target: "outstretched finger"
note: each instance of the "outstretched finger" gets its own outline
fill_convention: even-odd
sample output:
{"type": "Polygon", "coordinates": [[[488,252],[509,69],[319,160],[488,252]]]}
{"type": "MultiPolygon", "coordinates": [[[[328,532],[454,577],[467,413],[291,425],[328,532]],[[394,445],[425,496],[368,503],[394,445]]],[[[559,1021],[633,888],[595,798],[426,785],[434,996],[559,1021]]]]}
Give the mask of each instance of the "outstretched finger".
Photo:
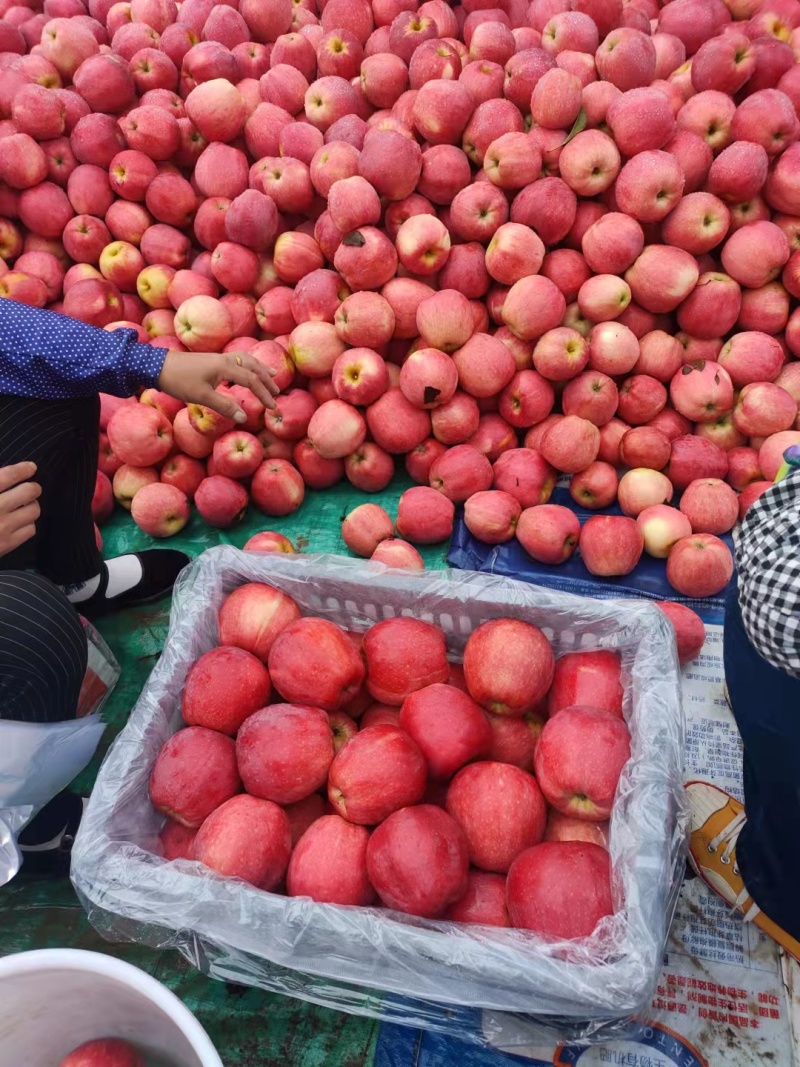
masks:
{"type": "Polygon", "coordinates": [[[209,386],[202,394],[201,398],[198,402],[207,407],[239,424],[244,423],[247,417],[243,410],[230,395],[217,392],[209,386]]]}
{"type": "Polygon", "coordinates": [[[240,363],[233,359],[231,368],[226,372],[230,380],[249,389],[267,408],[275,408],[275,402],[271,393],[263,381],[261,376],[253,369],[256,361],[251,360],[245,355],[239,355],[240,363]]]}

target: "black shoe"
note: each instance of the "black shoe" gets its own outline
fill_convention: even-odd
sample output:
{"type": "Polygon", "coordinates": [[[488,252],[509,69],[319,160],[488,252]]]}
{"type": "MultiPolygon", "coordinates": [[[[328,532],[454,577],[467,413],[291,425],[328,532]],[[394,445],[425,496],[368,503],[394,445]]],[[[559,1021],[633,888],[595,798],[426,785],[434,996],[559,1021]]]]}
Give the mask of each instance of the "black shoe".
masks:
{"type": "Polygon", "coordinates": [[[23,873],[28,876],[65,877],[69,876],[72,846],[84,811],[84,801],[82,797],[65,790],[47,804],[21,833],[18,840],[19,848],[23,858],[23,873]]]}
{"type": "Polygon", "coordinates": [[[152,549],[133,554],[140,560],[143,573],[139,582],[117,596],[110,598],[105,596],[109,577],[107,567],[103,568],[98,589],[89,599],[73,604],[79,613],[90,619],[98,617],[127,608],[146,604],[159,600],[170,593],[180,572],[191,562],[191,557],[180,551],[169,549],[152,549]]]}

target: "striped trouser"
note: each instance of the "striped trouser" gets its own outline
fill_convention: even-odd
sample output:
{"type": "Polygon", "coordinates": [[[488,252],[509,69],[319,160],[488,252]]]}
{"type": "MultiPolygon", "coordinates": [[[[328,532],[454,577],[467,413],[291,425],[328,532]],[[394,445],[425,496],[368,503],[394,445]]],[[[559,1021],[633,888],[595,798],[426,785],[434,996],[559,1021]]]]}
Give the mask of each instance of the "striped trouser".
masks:
{"type": "Polygon", "coordinates": [[[96,477],[98,451],[99,397],[64,400],[44,400],[0,395],[0,467],[26,461],[37,463],[36,480],[43,488],[40,499],[41,515],[36,525],[36,536],[13,552],[0,558],[0,570],[34,569],[61,586],[89,580],[101,572],[101,557],[96,547],[91,509],[96,477]]]}
{"type": "Polygon", "coordinates": [[[53,722],[74,718],[87,663],[87,639],[78,614],[62,593],[46,579],[38,575],[19,571],[0,571],[0,719],[34,722],[53,722]]]}

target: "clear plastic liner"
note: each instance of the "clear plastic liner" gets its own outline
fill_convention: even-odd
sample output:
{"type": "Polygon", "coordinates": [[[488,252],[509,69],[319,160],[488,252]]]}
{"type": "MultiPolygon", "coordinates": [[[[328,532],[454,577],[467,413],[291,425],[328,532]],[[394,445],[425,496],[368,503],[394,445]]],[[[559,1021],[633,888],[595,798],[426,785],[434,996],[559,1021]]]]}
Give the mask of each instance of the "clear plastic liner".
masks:
{"type": "Polygon", "coordinates": [[[400,572],[335,556],[264,557],[225,546],[209,550],[184,571],[176,588],[168,642],[126,726],[105,759],[73,852],[72,880],[93,924],[107,937],[178,949],[201,970],[223,980],[248,984],[346,1011],[483,1041],[479,1009],[524,1014],[537,1029],[543,1023],[550,1040],[610,1036],[619,1024],[649,1007],[683,873],[687,845],[683,774],[684,727],[674,636],[664,615],[651,604],[581,598],[490,575],[449,571],[400,572]],[[398,613],[434,622],[446,632],[450,659],[460,660],[467,637],[483,620],[500,617],[518,617],[542,627],[558,655],[578,649],[608,648],[621,652],[625,683],[625,717],[632,734],[632,755],[622,776],[611,822],[610,846],[616,914],[603,920],[591,937],[577,942],[548,942],[528,932],[425,920],[383,909],[335,906],[263,892],[237,880],[224,879],[194,861],[167,862],[158,855],[157,836],[164,822],[147,797],[149,774],[161,746],[181,725],[180,696],[190,664],[217,643],[217,611],[226,594],[245,581],[266,581],[293,597],[304,614],[319,615],[358,633],[398,613]]]}

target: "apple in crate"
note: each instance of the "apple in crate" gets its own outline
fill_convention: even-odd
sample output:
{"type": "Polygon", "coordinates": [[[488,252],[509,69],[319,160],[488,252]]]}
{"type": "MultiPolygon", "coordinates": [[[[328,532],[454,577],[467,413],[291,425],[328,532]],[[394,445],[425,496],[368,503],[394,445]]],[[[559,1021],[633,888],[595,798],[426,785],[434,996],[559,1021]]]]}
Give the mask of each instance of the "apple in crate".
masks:
{"type": "Polygon", "coordinates": [[[259,888],[271,890],[280,882],[285,872],[291,852],[291,831],[288,817],[281,807],[270,801],[242,794],[234,797],[218,808],[205,821],[196,836],[194,849],[196,859],[224,876],[239,878],[259,888]]]}
{"type": "Polygon", "coordinates": [[[363,649],[367,670],[367,687],[376,701],[399,707],[411,693],[426,686],[447,681],[450,671],[447,660],[444,634],[438,627],[423,621],[402,616],[383,621],[370,628],[364,638],[363,649]]]}
{"type": "Polygon", "coordinates": [[[287,892],[289,896],[309,897],[316,902],[347,905],[366,906],[374,901],[375,893],[367,876],[366,855],[370,834],[366,827],[354,825],[337,815],[325,815],[310,826],[298,841],[292,854],[287,873],[287,892]]]}
{"type": "Polygon", "coordinates": [[[418,803],[425,791],[427,768],[424,755],[416,743],[398,726],[386,723],[362,728],[335,756],[328,775],[328,797],[336,812],[349,821],[361,825],[374,825],[381,822],[398,809],[418,803]]]}
{"type": "Polygon", "coordinates": [[[461,898],[467,889],[469,863],[467,840],[457,824],[442,808],[431,805],[418,805],[397,811],[374,830],[367,847],[367,870],[370,881],[387,907],[410,914],[431,918],[441,915],[447,907],[461,898]]]}
{"type": "Polygon", "coordinates": [[[591,707],[577,706],[561,710],[546,723],[539,741],[534,759],[536,779],[547,801],[563,814],[598,822],[607,820],[610,816],[621,772],[630,757],[630,735],[627,727],[619,716],[591,707]]]}
{"type": "Polygon", "coordinates": [[[438,683],[424,688],[409,695],[402,705],[399,723],[418,745],[427,761],[429,776],[435,779],[448,779],[465,764],[475,759],[488,755],[492,734],[485,712],[469,695],[451,685],[438,683]]]}
{"type": "Polygon", "coordinates": [[[220,609],[218,622],[220,643],[245,649],[266,663],[271,648],[275,640],[284,629],[300,618],[300,610],[294,601],[281,591],[263,583],[247,583],[232,592],[223,603],[220,609]]]}
{"type": "Polygon", "coordinates": [[[608,849],[609,839],[609,822],[597,823],[575,818],[550,809],[548,816],[544,839],[546,841],[582,841],[597,844],[604,848],[608,849]]]}
{"type": "Polygon", "coordinates": [[[187,725],[206,727],[233,737],[247,718],[269,702],[271,687],[269,673],[261,661],[251,653],[239,648],[220,646],[204,654],[193,664],[187,675],[182,695],[182,714],[187,725]]]}
{"type": "Polygon", "coordinates": [[[334,755],[333,732],[327,715],[320,708],[288,704],[271,704],[251,715],[240,728],[236,741],[236,754],[239,771],[246,790],[252,795],[282,804],[289,804],[303,799],[324,786],[334,755]]]}
{"type": "Polygon", "coordinates": [[[503,875],[474,869],[469,870],[467,888],[463,896],[446,910],[443,917],[452,921],[506,927],[511,926],[506,903],[506,879],[503,875]]]}
{"type": "Polygon", "coordinates": [[[144,1060],[132,1045],[122,1039],[110,1038],[104,1038],[85,1043],[74,1050],[61,1061],[60,1067],[145,1067],[144,1060]]]}
{"type": "Polygon", "coordinates": [[[513,619],[495,619],[481,624],[470,636],[465,647],[463,665],[466,682],[470,695],[485,709],[499,715],[520,716],[533,710],[546,694],[553,680],[555,661],[551,646],[542,631],[534,625],[513,619]]]}
{"type": "Polygon", "coordinates": [[[526,850],[514,862],[507,878],[507,902],[512,925],[552,939],[575,939],[589,936],[604,917],[614,913],[610,880],[610,860],[607,850],[593,843],[571,841],[567,842],[545,842],[526,850]]]}
{"type": "Polygon", "coordinates": [[[547,698],[547,714],[551,717],[565,708],[577,705],[594,707],[622,717],[623,688],[621,681],[621,662],[619,652],[598,650],[568,653],[556,660],[554,679],[547,698]]]}
{"type": "Polygon", "coordinates": [[[446,809],[464,831],[468,842],[471,862],[476,867],[498,873],[506,873],[516,857],[525,849],[543,840],[546,821],[546,805],[541,791],[531,773],[506,763],[478,762],[463,768],[454,778],[447,792],[446,809]]]}
{"type": "Polygon", "coordinates": [[[278,635],[269,653],[268,663],[271,679],[279,693],[290,703],[306,704],[332,712],[340,709],[356,695],[364,680],[365,672],[363,661],[344,631],[330,621],[315,617],[305,617],[291,624],[278,635]]]}
{"type": "Polygon", "coordinates": [[[242,785],[236,763],[236,750],[232,740],[218,732],[201,727],[187,727],[172,736],[162,748],[156,759],[151,773],[149,787],[151,801],[157,810],[188,827],[199,827],[212,811],[241,791],[242,785]]]}

